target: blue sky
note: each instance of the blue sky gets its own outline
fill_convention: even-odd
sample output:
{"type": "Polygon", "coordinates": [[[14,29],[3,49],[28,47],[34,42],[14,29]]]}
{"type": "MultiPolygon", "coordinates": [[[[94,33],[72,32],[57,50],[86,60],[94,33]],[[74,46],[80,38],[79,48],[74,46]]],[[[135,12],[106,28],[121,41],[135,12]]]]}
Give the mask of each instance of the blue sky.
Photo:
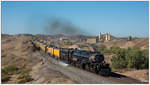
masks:
{"type": "Polygon", "coordinates": [[[134,2],[129,1],[127,2],[104,2],[100,1],[94,2],[55,2],[57,1],[49,2],[51,1],[43,2],[42,1],[36,2],[27,2],[29,1],[23,2],[16,1],[14,2],[8,2],[4,1],[6,2],[2,2],[2,33],[15,34],[21,33],[38,34],[44,34],[45,32],[45,28],[47,24],[49,19],[51,19],[51,17],[55,17],[69,20],[70,21],[76,26],[81,28],[87,32],[92,35],[98,35],[99,32],[102,32],[102,34],[108,32],[115,36],[122,37],[132,35],[130,36],[143,37],[148,37],[149,33],[148,10],[149,3],[145,1],[145,2],[140,1],[134,2]]]}

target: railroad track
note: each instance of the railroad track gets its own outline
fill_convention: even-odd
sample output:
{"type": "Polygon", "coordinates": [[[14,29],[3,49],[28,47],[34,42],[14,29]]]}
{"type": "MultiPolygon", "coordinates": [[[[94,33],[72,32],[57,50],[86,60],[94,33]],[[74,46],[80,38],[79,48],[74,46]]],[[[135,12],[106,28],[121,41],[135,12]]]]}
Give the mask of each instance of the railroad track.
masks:
{"type": "MultiPolygon", "coordinates": [[[[120,84],[148,84],[148,82],[142,82],[138,80],[132,78],[122,75],[112,72],[111,73],[109,77],[102,76],[92,72],[90,72],[86,70],[76,67],[73,66],[69,64],[68,68],[69,67],[74,68],[85,72],[89,74],[91,74],[98,77],[98,76],[106,80],[112,81],[117,83],[120,84]]],[[[46,62],[50,62],[48,61],[48,57],[50,57],[50,56],[42,51],[38,51],[43,55],[43,57],[45,61],[46,62]]],[[[55,60],[58,62],[59,62],[59,61],[53,58],[55,60]]]]}

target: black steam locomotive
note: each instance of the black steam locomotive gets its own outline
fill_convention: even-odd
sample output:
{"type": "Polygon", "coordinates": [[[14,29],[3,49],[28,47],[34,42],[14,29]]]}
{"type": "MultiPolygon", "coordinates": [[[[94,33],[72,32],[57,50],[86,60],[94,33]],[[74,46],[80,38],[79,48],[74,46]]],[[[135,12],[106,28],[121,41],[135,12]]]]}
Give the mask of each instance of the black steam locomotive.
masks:
{"type": "Polygon", "coordinates": [[[36,47],[41,49],[42,50],[46,53],[47,53],[51,56],[64,62],[72,65],[76,67],[78,67],[92,72],[103,75],[108,76],[111,70],[109,66],[109,64],[105,63],[103,54],[102,54],[98,52],[90,52],[82,50],[73,49],[61,48],[57,48],[53,46],[49,46],[44,43],[43,41],[37,40],[32,43],[36,46],[36,47]]]}

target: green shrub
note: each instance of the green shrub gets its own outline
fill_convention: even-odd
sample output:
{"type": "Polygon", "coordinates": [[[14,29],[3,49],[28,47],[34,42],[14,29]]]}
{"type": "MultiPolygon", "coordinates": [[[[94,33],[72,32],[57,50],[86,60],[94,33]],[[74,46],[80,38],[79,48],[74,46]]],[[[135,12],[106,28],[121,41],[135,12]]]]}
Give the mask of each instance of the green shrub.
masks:
{"type": "Polygon", "coordinates": [[[4,83],[8,81],[9,81],[10,77],[8,74],[6,74],[2,73],[2,83],[4,83]]]}
{"type": "Polygon", "coordinates": [[[142,54],[143,56],[147,56],[148,58],[149,54],[149,50],[142,50],[142,54]]]}
{"type": "Polygon", "coordinates": [[[18,68],[14,65],[10,65],[5,67],[1,70],[2,72],[2,83],[9,81],[10,77],[11,79],[10,75],[15,74],[18,70],[18,68]]]}
{"type": "Polygon", "coordinates": [[[64,42],[65,45],[73,45],[73,43],[68,41],[69,42],[64,42]]]}
{"type": "Polygon", "coordinates": [[[110,52],[114,54],[116,54],[122,49],[119,47],[113,46],[111,47],[110,48],[110,52]]]}
{"type": "Polygon", "coordinates": [[[28,69],[26,69],[22,71],[18,77],[18,79],[19,79],[21,80],[17,83],[23,83],[28,82],[33,80],[33,78],[31,78],[30,74],[29,76],[29,72],[32,70],[28,69]]]}
{"type": "Polygon", "coordinates": [[[127,64],[126,60],[125,62],[125,57],[126,53],[125,49],[119,49],[121,50],[117,50],[116,55],[112,57],[111,62],[112,62],[112,66],[115,68],[119,69],[126,68],[127,64]]]}
{"type": "Polygon", "coordinates": [[[148,68],[147,63],[148,65],[148,55],[147,57],[143,55],[143,51],[142,51],[138,49],[133,48],[133,49],[128,50],[128,54],[126,54],[126,59],[127,57],[126,61],[128,62],[128,66],[126,67],[131,68],[141,69],[148,68]]]}
{"type": "Polygon", "coordinates": [[[19,82],[17,83],[25,83],[33,80],[33,77],[32,79],[30,75],[23,75],[23,76],[19,82]]]}
{"type": "Polygon", "coordinates": [[[101,44],[97,50],[102,53],[105,53],[107,49],[105,45],[102,44],[102,46],[101,44]]]}
{"type": "Polygon", "coordinates": [[[113,47],[112,49],[111,47],[111,51],[116,54],[115,55],[115,56],[112,57],[111,62],[111,66],[116,69],[129,68],[139,69],[143,69],[148,68],[148,64],[149,60],[148,61],[148,56],[147,52],[139,50],[139,49],[132,48],[131,50],[131,48],[125,49],[118,48],[118,49],[113,47]]]}
{"type": "Polygon", "coordinates": [[[15,65],[10,65],[2,69],[2,73],[7,74],[13,74],[17,72],[18,70],[17,66],[15,65]]]}
{"type": "Polygon", "coordinates": [[[2,69],[2,73],[7,74],[13,74],[17,72],[18,70],[17,66],[15,65],[10,65],[2,69]]]}

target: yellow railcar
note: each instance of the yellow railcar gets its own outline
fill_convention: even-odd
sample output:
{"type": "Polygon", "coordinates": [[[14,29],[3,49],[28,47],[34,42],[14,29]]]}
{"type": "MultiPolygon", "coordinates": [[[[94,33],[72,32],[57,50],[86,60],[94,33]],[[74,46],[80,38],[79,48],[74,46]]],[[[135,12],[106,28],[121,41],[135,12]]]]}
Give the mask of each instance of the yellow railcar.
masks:
{"type": "Polygon", "coordinates": [[[60,50],[58,49],[54,49],[54,56],[58,57],[59,59],[60,57],[60,50]]]}
{"type": "Polygon", "coordinates": [[[44,51],[46,51],[46,48],[45,50],[46,46],[47,45],[40,44],[40,48],[44,51]]]}
{"type": "Polygon", "coordinates": [[[51,54],[50,51],[50,47],[47,47],[47,53],[51,54]]]}
{"type": "Polygon", "coordinates": [[[50,48],[50,52],[53,56],[54,52],[54,49],[52,48],[50,48]]]}
{"type": "Polygon", "coordinates": [[[53,52],[53,48],[49,47],[47,47],[47,53],[51,54],[51,55],[55,54],[53,52]]]}

